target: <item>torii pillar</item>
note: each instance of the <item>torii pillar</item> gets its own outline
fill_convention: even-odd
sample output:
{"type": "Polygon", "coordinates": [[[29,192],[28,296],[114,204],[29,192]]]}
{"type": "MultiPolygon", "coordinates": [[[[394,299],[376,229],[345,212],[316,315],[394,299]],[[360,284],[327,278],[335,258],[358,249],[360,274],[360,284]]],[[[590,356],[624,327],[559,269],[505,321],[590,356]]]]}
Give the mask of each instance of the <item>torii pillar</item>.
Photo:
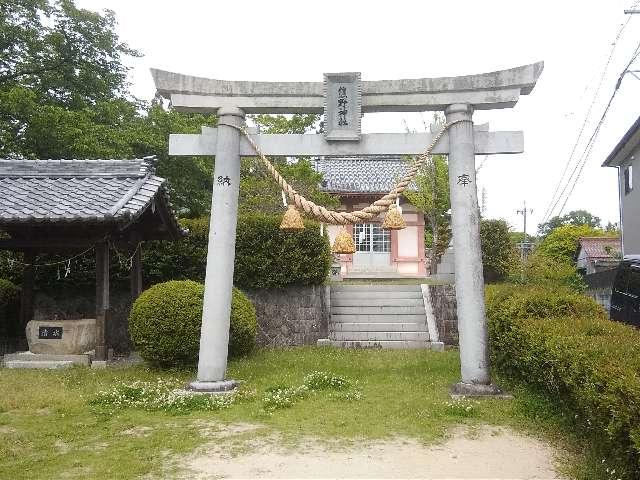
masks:
{"type": "Polygon", "coordinates": [[[480,223],[476,183],[475,157],[472,118],[473,106],[466,104],[455,104],[445,108],[446,122],[463,120],[449,128],[449,177],[452,229],[454,247],[455,283],[461,368],[461,381],[452,388],[453,394],[468,395],[500,394],[500,390],[491,383],[488,353],[488,336],[485,312],[483,267],[480,240],[480,223]]]}
{"type": "Polygon", "coordinates": [[[209,234],[202,321],[197,380],[190,384],[191,388],[202,391],[225,391],[234,389],[237,383],[232,380],[225,380],[228,351],[234,265],[240,174],[240,140],[241,132],[233,126],[244,127],[244,113],[240,108],[225,107],[218,110],[218,130],[209,234]],[[219,178],[223,179],[219,182],[214,180],[219,178]]]}
{"type": "Polygon", "coordinates": [[[157,91],[170,100],[175,109],[188,112],[215,113],[219,116],[218,129],[203,127],[200,135],[170,135],[169,155],[216,155],[198,375],[191,387],[197,390],[214,392],[234,389],[235,381],[225,379],[232,289],[240,162],[240,156],[255,156],[256,152],[236,127],[244,125],[244,114],[277,113],[325,113],[325,135],[249,135],[265,155],[292,156],[415,154],[423,153],[434,137],[431,133],[401,134],[360,134],[360,117],[362,113],[375,112],[445,111],[448,124],[457,121],[434,147],[431,154],[448,154],[453,237],[455,249],[455,273],[461,365],[461,381],[452,387],[452,395],[500,395],[500,390],[491,383],[479,229],[479,217],[475,171],[475,155],[518,153],[523,151],[523,132],[489,132],[486,126],[472,126],[472,110],[512,108],[521,96],[531,93],[543,68],[543,62],[505,70],[461,77],[361,82],[359,72],[325,74],[325,82],[235,82],[194,77],[152,69],[157,91]]]}

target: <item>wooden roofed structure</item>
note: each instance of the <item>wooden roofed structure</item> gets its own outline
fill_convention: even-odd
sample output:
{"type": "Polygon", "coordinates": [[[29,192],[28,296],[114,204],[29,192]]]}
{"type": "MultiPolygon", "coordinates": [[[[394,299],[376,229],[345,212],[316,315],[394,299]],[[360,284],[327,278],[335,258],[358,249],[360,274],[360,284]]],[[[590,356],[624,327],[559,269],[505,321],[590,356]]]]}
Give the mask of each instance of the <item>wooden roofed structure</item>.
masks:
{"type": "Polygon", "coordinates": [[[152,156],[140,159],[112,160],[20,160],[0,159],[0,250],[24,251],[25,270],[23,275],[20,320],[22,326],[32,319],[35,261],[38,254],[45,253],[76,254],[88,248],[95,248],[96,268],[96,360],[105,360],[107,352],[106,331],[110,308],[109,293],[109,249],[111,245],[132,251],[131,292],[134,299],[142,292],[141,254],[138,245],[146,240],[175,240],[187,234],[180,226],[170,203],[165,179],[155,175],[152,156]]]}

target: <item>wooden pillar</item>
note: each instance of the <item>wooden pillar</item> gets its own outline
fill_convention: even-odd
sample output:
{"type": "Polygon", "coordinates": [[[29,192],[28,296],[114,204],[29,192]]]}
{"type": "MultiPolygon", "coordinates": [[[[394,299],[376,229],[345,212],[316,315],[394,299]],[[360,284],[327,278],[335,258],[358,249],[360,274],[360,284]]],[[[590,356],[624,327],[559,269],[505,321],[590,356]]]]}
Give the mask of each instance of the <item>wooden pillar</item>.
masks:
{"type": "Polygon", "coordinates": [[[25,332],[26,324],[33,319],[33,296],[35,273],[35,268],[33,265],[36,259],[36,254],[32,251],[25,251],[24,256],[24,260],[25,266],[23,272],[21,291],[20,320],[19,323],[19,333],[24,334],[25,332]]]}
{"type": "Polygon", "coordinates": [[[96,337],[95,358],[99,361],[106,361],[107,351],[106,333],[109,314],[110,303],[109,294],[109,243],[106,241],[95,245],[96,253],[96,337]]]}
{"type": "Polygon", "coordinates": [[[142,274],[141,251],[142,245],[140,242],[137,246],[132,258],[132,264],[130,274],[130,281],[131,295],[132,301],[135,301],[142,292],[143,287],[142,280],[142,274]]]}

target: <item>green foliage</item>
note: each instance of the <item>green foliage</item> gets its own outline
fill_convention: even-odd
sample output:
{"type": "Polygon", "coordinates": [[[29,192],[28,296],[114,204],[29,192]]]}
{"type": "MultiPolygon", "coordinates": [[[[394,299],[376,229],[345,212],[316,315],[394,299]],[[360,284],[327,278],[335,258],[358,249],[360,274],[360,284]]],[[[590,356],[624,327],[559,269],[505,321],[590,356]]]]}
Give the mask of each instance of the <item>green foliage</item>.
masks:
{"type": "Polygon", "coordinates": [[[541,286],[529,286],[525,287],[514,285],[503,284],[498,286],[489,286],[486,290],[487,317],[496,320],[503,319],[507,320],[537,318],[553,318],[569,316],[583,316],[597,318],[604,318],[605,313],[601,306],[591,298],[567,288],[552,288],[541,286]]]}
{"type": "MultiPolygon", "coordinates": [[[[271,175],[264,168],[261,162],[251,158],[242,159],[239,201],[239,212],[248,214],[258,212],[265,213],[280,214],[284,212],[280,188],[271,175]]],[[[301,195],[310,200],[329,209],[335,208],[340,204],[337,197],[320,190],[319,186],[323,179],[322,174],[315,171],[309,160],[302,158],[293,163],[289,163],[283,159],[272,160],[280,173],[301,195]]]]}
{"type": "Polygon", "coordinates": [[[270,115],[262,114],[251,117],[264,133],[275,134],[303,134],[316,127],[320,119],[320,115],[314,114],[294,114],[289,116],[281,115],[270,115]]]}
{"type": "Polygon", "coordinates": [[[594,437],[611,462],[625,467],[616,474],[616,478],[638,478],[640,471],[640,380],[637,373],[640,369],[640,332],[632,327],[608,320],[603,310],[590,299],[566,290],[560,291],[556,288],[521,288],[510,286],[496,286],[487,289],[487,307],[493,364],[505,373],[543,389],[555,398],[576,422],[583,432],[594,437]]]}
{"type": "MultiPolygon", "coordinates": [[[[237,231],[234,276],[234,284],[243,289],[270,288],[278,288],[290,285],[314,285],[323,283],[327,277],[331,259],[330,248],[327,236],[319,236],[319,224],[309,221],[305,222],[305,231],[291,233],[280,230],[281,216],[257,214],[245,214],[239,216],[237,231]]],[[[173,280],[189,279],[203,282],[205,274],[209,223],[208,217],[203,219],[183,220],[182,225],[190,230],[189,236],[176,242],[153,242],[144,251],[143,256],[146,279],[151,283],[173,280]]]]}
{"type": "Polygon", "coordinates": [[[310,374],[306,375],[303,382],[305,386],[312,390],[334,389],[336,390],[347,389],[351,387],[351,382],[344,377],[327,372],[319,371],[315,371],[310,374]]]}
{"type": "Polygon", "coordinates": [[[600,236],[604,233],[600,230],[588,225],[563,225],[556,228],[547,235],[537,249],[537,253],[559,262],[572,262],[573,264],[579,242],[579,238],[585,236],[600,236]]]}
{"type": "Polygon", "coordinates": [[[158,158],[157,173],[169,179],[169,186],[174,206],[183,216],[196,217],[209,213],[213,159],[200,157],[168,157],[168,133],[199,133],[201,125],[216,125],[216,116],[184,114],[164,109],[157,100],[150,104],[129,99],[126,79],[128,68],[122,63],[125,57],[139,55],[118,39],[114,14],[108,10],[101,14],[76,8],[72,0],[16,0],[9,8],[0,8],[0,123],[0,157],[49,158],[127,158],[154,155],[158,158]]]}
{"type": "MultiPolygon", "coordinates": [[[[601,225],[601,219],[598,217],[593,215],[585,210],[576,210],[568,213],[563,216],[557,216],[553,217],[547,222],[538,225],[538,233],[543,237],[545,237],[555,229],[561,226],[570,225],[576,226],[587,225],[595,229],[600,229],[601,225]]],[[[606,227],[609,228],[610,224],[606,227]]]]}
{"type": "MultiPolygon", "coordinates": [[[[151,363],[164,367],[180,365],[194,365],[198,359],[204,286],[194,281],[171,281],[155,285],[142,293],[135,302],[131,310],[129,320],[129,332],[133,343],[142,357],[151,363]]],[[[230,357],[248,354],[254,348],[257,329],[255,309],[247,297],[234,287],[232,299],[229,352],[230,357]]]]}
{"type": "Polygon", "coordinates": [[[0,278],[0,334],[13,335],[18,332],[14,331],[18,323],[19,309],[19,302],[20,290],[10,281],[0,278]]]}
{"type": "Polygon", "coordinates": [[[280,385],[269,387],[263,397],[263,409],[267,414],[272,415],[275,410],[290,408],[299,401],[309,397],[311,393],[316,393],[319,391],[332,390],[336,392],[329,395],[333,400],[348,401],[352,401],[359,400],[363,398],[362,392],[358,390],[351,390],[352,383],[343,376],[337,375],[330,372],[318,371],[314,371],[304,377],[303,384],[296,387],[287,387],[280,385]]]}
{"type": "Polygon", "coordinates": [[[115,18],[113,12],[106,11],[102,14],[76,8],[73,1],[18,0],[0,11],[0,154],[5,157],[17,156],[51,158],[76,156],[85,157],[87,151],[92,151],[90,157],[102,156],[108,152],[125,150],[126,138],[118,138],[120,126],[138,116],[135,103],[125,100],[128,86],[126,80],[128,68],[123,64],[123,58],[139,54],[120,41],[115,31],[115,18]],[[72,151],[78,155],[68,155],[72,151]]]}
{"type": "Polygon", "coordinates": [[[509,226],[504,220],[482,220],[480,227],[481,247],[482,253],[483,269],[485,282],[492,283],[504,281],[507,277],[515,260],[516,252],[510,237],[509,226]]]}
{"type": "Polygon", "coordinates": [[[316,222],[306,221],[304,230],[297,232],[285,232],[279,228],[281,216],[255,214],[253,215],[244,215],[238,223],[238,230],[236,244],[236,262],[233,282],[241,288],[253,289],[260,288],[278,288],[290,285],[318,285],[326,280],[331,263],[330,247],[327,235],[321,236],[319,232],[319,226],[316,222]]]}
{"type": "Polygon", "coordinates": [[[580,292],[584,291],[586,287],[583,277],[578,272],[574,262],[563,259],[555,259],[545,255],[539,251],[535,251],[530,255],[525,264],[515,263],[511,273],[511,280],[517,283],[524,283],[534,285],[548,286],[553,285],[567,287],[572,290],[580,292]]]}
{"type": "Polygon", "coordinates": [[[238,289],[234,288],[232,293],[231,312],[230,334],[229,339],[229,357],[235,357],[246,356],[254,349],[257,332],[257,320],[255,307],[248,297],[238,289]]]}
{"type": "Polygon", "coordinates": [[[431,261],[435,262],[444,252],[448,246],[450,234],[448,212],[450,208],[448,165],[446,157],[442,155],[434,155],[427,160],[414,180],[416,190],[408,190],[403,193],[408,201],[424,214],[428,228],[425,228],[425,246],[431,249],[431,261]]]}
{"type": "Polygon", "coordinates": [[[135,156],[143,156],[152,155],[157,158],[156,173],[160,176],[168,179],[168,186],[172,204],[181,217],[194,218],[206,215],[210,212],[213,172],[213,157],[202,157],[168,156],[168,142],[170,134],[193,134],[200,133],[202,126],[217,126],[217,117],[213,115],[186,114],[163,108],[160,103],[153,101],[150,106],[145,106],[147,114],[142,116],[131,137],[135,156]]]}
{"type": "Polygon", "coordinates": [[[122,61],[124,57],[140,55],[120,41],[115,31],[116,24],[114,12],[107,10],[101,14],[77,8],[72,0],[13,0],[9,6],[5,1],[0,11],[0,43],[3,53],[0,57],[0,85],[3,90],[18,85],[30,89],[43,103],[54,104],[74,109],[123,95],[126,91],[127,68],[122,61]]]}

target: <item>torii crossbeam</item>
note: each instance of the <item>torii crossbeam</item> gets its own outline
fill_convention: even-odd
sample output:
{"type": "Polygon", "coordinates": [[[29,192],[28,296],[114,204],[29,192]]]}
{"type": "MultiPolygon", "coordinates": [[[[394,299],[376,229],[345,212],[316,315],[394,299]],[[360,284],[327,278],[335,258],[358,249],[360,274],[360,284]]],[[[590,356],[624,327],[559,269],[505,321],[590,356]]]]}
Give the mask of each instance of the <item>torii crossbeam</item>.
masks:
{"type": "Polygon", "coordinates": [[[415,112],[444,110],[447,123],[455,123],[434,147],[433,154],[448,154],[453,239],[455,251],[455,274],[462,381],[454,386],[453,393],[471,395],[495,394],[500,392],[491,382],[489,364],[475,169],[475,154],[521,153],[523,149],[523,132],[489,132],[487,126],[472,126],[472,111],[514,107],[520,96],[530,94],[543,68],[543,62],[484,74],[455,77],[373,81],[361,81],[358,72],[325,74],[325,82],[269,82],[225,81],[188,76],[151,69],[157,89],[179,111],[218,114],[218,128],[203,127],[200,135],[171,135],[169,153],[173,155],[216,155],[214,178],[225,180],[214,182],[200,348],[197,379],[190,387],[204,391],[221,391],[233,388],[234,381],[225,380],[234,261],[241,156],[255,156],[255,151],[237,128],[244,128],[245,113],[325,113],[325,131],[323,135],[250,135],[262,152],[273,156],[422,154],[433,138],[432,133],[396,134],[360,134],[360,116],[370,112],[415,112]]]}

